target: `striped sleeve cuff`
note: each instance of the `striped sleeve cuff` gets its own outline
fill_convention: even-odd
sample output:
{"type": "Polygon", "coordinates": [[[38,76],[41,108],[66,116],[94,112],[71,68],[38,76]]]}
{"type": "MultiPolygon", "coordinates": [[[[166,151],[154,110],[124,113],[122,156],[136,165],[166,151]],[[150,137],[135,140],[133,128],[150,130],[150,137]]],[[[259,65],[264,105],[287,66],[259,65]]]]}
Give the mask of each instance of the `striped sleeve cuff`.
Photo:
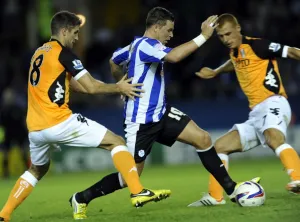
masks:
{"type": "Polygon", "coordinates": [[[83,70],[79,72],[75,77],[74,75],[74,78],[76,81],[81,78],[81,77],[87,73],[89,72],[85,69],[83,69],[83,70]]]}

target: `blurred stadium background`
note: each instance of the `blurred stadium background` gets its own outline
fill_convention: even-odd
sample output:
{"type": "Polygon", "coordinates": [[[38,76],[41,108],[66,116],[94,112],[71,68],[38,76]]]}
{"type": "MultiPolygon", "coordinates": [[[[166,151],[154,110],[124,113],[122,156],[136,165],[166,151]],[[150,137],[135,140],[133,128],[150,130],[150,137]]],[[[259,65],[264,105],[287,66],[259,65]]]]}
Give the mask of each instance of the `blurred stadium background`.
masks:
{"type": "MultiPolygon", "coordinates": [[[[9,127],[21,132],[25,122],[26,103],[27,77],[29,62],[34,50],[41,44],[49,39],[50,33],[49,23],[52,15],[59,10],[68,10],[82,15],[86,18],[86,22],[81,31],[79,41],[76,46],[75,51],[82,59],[87,69],[97,78],[106,82],[114,82],[110,74],[108,61],[115,49],[127,45],[135,35],[143,35],[146,15],[150,8],[157,6],[166,7],[176,15],[175,28],[175,36],[170,43],[171,47],[187,41],[199,34],[202,21],[211,14],[231,13],[237,16],[242,26],[243,34],[255,37],[262,37],[291,46],[299,47],[300,31],[300,0],[254,0],[250,1],[228,0],[211,0],[204,3],[198,0],[190,0],[183,2],[179,0],[72,0],[1,0],[0,5],[0,56],[0,82],[1,114],[4,119],[21,117],[16,122],[11,121],[9,127]],[[4,116],[5,112],[11,115],[4,116]]],[[[213,80],[200,80],[193,74],[203,66],[216,67],[228,59],[228,50],[221,44],[215,35],[201,49],[179,64],[166,65],[166,74],[168,81],[167,93],[169,102],[188,114],[203,128],[208,130],[215,139],[230,129],[233,124],[245,121],[249,111],[247,102],[238,85],[234,74],[224,74],[213,80]]],[[[70,105],[75,112],[79,112],[88,117],[98,121],[117,133],[123,136],[122,115],[122,102],[118,96],[93,96],[93,98],[74,93],[71,97],[70,105]]],[[[110,154],[96,149],[81,149],[65,148],[62,152],[53,154],[54,163],[51,172],[80,171],[97,171],[113,167],[110,154]]],[[[280,70],[294,115],[287,139],[300,152],[300,107],[299,103],[300,89],[300,61],[282,60],[280,62],[280,70]]],[[[198,163],[198,158],[193,149],[177,142],[172,148],[161,147],[158,143],[154,147],[152,156],[147,162],[154,164],[175,164],[198,163]]],[[[9,153],[9,167],[11,175],[18,175],[23,171],[21,152],[16,148],[20,145],[14,143],[9,153]]],[[[235,158],[264,158],[273,155],[271,151],[259,148],[241,155],[234,155],[235,158]]],[[[2,150],[5,150],[4,144],[5,134],[2,126],[0,137],[2,150]]],[[[0,162],[3,162],[3,151],[0,157],[0,162]]],[[[27,133],[22,140],[27,141],[27,133]]],[[[0,174],[4,172],[0,164],[0,174]]]]}

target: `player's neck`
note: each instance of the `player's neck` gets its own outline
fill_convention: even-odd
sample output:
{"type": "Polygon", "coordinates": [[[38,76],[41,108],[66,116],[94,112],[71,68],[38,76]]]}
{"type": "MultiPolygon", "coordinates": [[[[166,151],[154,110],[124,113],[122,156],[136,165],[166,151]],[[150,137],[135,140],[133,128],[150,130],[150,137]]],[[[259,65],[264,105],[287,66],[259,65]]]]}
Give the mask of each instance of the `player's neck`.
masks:
{"type": "Polygon", "coordinates": [[[240,47],[243,42],[243,35],[239,35],[238,39],[239,43],[238,44],[237,49],[240,47]]]}
{"type": "Polygon", "coordinates": [[[154,33],[151,29],[147,29],[149,30],[146,30],[143,36],[146,37],[153,39],[158,39],[156,33],[154,33]]]}
{"type": "Polygon", "coordinates": [[[63,39],[56,35],[53,35],[53,37],[52,35],[50,39],[52,40],[56,40],[59,41],[60,44],[64,46],[65,46],[65,41],[63,39]]]}

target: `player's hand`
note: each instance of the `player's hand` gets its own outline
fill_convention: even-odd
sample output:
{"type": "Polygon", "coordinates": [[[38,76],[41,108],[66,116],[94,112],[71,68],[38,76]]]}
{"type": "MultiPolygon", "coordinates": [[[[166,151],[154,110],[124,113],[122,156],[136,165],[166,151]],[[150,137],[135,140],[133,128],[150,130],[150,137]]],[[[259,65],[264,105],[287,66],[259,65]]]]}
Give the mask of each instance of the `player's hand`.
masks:
{"type": "Polygon", "coordinates": [[[214,15],[209,17],[202,23],[201,28],[202,32],[201,34],[207,39],[209,39],[212,35],[215,29],[218,25],[216,22],[218,18],[218,16],[216,15],[214,15]]]}
{"type": "Polygon", "coordinates": [[[131,82],[133,78],[127,79],[126,80],[127,76],[128,75],[124,75],[122,79],[117,83],[119,87],[121,95],[126,96],[128,96],[130,99],[135,100],[135,97],[142,97],[141,93],[142,93],[146,92],[140,88],[145,84],[140,83],[132,84],[129,83],[131,82]]]}
{"type": "Polygon", "coordinates": [[[209,79],[215,77],[217,74],[217,72],[207,67],[202,68],[199,72],[194,73],[199,77],[205,79],[209,79]]]}

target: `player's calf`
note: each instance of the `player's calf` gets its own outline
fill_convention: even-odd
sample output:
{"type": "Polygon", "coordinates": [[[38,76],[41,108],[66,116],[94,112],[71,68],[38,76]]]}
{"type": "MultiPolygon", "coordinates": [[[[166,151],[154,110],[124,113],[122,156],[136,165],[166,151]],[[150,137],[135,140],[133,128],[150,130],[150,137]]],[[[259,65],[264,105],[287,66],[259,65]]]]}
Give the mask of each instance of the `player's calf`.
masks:
{"type": "Polygon", "coordinates": [[[49,163],[46,164],[41,166],[32,165],[28,171],[24,172],[24,174],[18,179],[13,188],[4,207],[2,209],[0,213],[0,217],[2,217],[4,222],[5,221],[9,221],[11,216],[13,212],[30,194],[35,186],[41,178],[45,175],[49,168],[49,163]]]}
{"type": "Polygon", "coordinates": [[[218,156],[215,149],[212,145],[211,138],[209,134],[205,131],[198,127],[195,122],[191,120],[180,135],[179,134],[178,140],[187,144],[194,145],[197,150],[197,153],[199,157],[207,171],[209,171],[216,179],[224,189],[228,195],[233,194],[236,183],[232,180],[227,171],[224,165],[218,156]]]}

